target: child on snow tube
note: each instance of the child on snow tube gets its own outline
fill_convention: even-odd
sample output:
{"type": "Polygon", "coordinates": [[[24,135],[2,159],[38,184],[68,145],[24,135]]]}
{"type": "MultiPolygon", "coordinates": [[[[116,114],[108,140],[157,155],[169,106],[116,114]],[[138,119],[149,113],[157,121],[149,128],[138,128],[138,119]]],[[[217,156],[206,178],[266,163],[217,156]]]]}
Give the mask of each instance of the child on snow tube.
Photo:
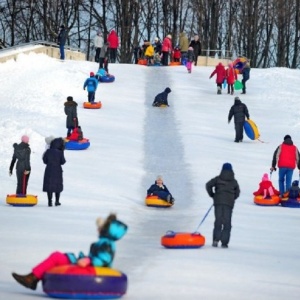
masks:
{"type": "Polygon", "coordinates": [[[74,129],[71,134],[67,139],[70,141],[79,141],[83,140],[83,133],[81,127],[82,126],[79,126],[75,128],[74,129]]]}
{"type": "Polygon", "coordinates": [[[173,204],[175,200],[172,195],[169,191],[167,187],[163,184],[163,179],[161,176],[157,176],[156,181],[155,179],[155,184],[151,185],[149,189],[147,191],[147,196],[153,196],[151,195],[157,196],[161,199],[173,204]]]}
{"type": "Polygon", "coordinates": [[[274,187],[271,181],[270,181],[267,173],[265,173],[262,178],[262,180],[259,185],[259,189],[255,192],[253,192],[253,195],[256,196],[262,195],[264,199],[269,198],[270,198],[275,195],[280,195],[280,192],[274,188],[274,187]]]}
{"type": "Polygon", "coordinates": [[[110,214],[104,222],[99,217],[96,221],[99,235],[99,239],[95,242],[91,244],[89,253],[86,257],[81,251],[77,258],[74,253],[65,253],[57,251],[53,252],[48,258],[41,262],[32,269],[32,272],[27,275],[21,275],[14,273],[11,274],[17,282],[26,287],[33,290],[36,290],[38,282],[43,279],[45,273],[55,266],[70,264],[76,264],[83,268],[88,266],[103,267],[111,267],[115,253],[115,242],[123,237],[127,231],[127,225],[118,220],[117,219],[115,214],[110,214]]]}
{"type": "Polygon", "coordinates": [[[296,180],[292,182],[292,185],[288,192],[283,196],[286,196],[288,199],[288,201],[297,201],[297,198],[300,198],[300,193],[299,182],[300,181],[296,180]]]}

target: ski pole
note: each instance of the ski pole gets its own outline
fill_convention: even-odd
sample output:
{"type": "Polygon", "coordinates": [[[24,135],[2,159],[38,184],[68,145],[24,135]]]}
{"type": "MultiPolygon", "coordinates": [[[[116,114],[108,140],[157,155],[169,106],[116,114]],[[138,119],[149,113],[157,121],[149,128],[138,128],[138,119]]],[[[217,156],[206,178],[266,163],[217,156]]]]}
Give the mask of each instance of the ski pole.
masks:
{"type": "Polygon", "coordinates": [[[205,220],[213,206],[213,203],[208,210],[199,224],[196,230],[194,231],[197,232],[200,227],[205,220]]]}

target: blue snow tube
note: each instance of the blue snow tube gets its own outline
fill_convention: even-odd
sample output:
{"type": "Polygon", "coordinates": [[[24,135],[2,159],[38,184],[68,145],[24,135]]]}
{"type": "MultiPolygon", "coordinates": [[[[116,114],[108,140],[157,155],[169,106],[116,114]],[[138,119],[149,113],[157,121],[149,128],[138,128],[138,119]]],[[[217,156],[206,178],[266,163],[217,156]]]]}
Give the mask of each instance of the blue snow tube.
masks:
{"type": "Polygon", "coordinates": [[[249,139],[254,140],[258,139],[260,136],[258,129],[255,123],[251,120],[246,120],[244,123],[244,128],[245,132],[249,139]]]}
{"type": "Polygon", "coordinates": [[[108,76],[103,76],[99,78],[99,81],[105,83],[110,83],[115,81],[115,77],[114,75],[110,75],[108,76]]]}
{"type": "Polygon", "coordinates": [[[90,145],[90,144],[89,140],[84,138],[83,140],[79,141],[70,141],[66,140],[65,145],[65,149],[68,150],[83,150],[87,149],[90,145]]]}

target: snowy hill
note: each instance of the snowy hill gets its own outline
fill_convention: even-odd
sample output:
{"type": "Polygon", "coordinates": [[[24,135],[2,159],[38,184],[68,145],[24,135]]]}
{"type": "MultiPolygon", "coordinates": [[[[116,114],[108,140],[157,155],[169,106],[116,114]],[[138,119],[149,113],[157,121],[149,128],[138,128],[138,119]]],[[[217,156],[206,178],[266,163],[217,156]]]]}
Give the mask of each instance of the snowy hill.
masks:
{"type": "MultiPolygon", "coordinates": [[[[82,104],[87,98],[87,92],[83,90],[83,83],[91,71],[97,71],[97,64],[89,62],[60,61],[36,54],[24,55],[20,54],[18,60],[1,64],[0,115],[0,172],[2,203],[0,211],[1,223],[0,268],[0,299],[30,299],[44,295],[40,284],[36,292],[23,288],[12,279],[11,272],[28,273],[32,267],[55,250],[88,253],[90,243],[96,240],[95,218],[114,212],[129,226],[128,234],[118,243],[114,267],[127,274],[129,282],[128,293],[123,299],[133,300],[174,299],[239,299],[298,299],[300,291],[299,280],[299,218],[300,210],[280,207],[262,207],[254,205],[252,192],[257,189],[263,173],[269,172],[273,153],[286,134],[290,134],[295,144],[300,148],[300,101],[300,71],[282,68],[264,69],[252,69],[246,95],[235,92],[248,107],[251,119],[258,125],[263,143],[245,138],[243,143],[234,143],[234,124],[227,124],[227,115],[235,97],[225,93],[217,95],[214,79],[208,79],[213,67],[196,67],[190,75],[184,67],[152,68],[136,65],[110,64],[110,72],[117,77],[113,84],[100,84],[95,97],[104,104],[101,110],[84,110],[82,104]],[[160,244],[160,238],[168,230],[193,232],[212,203],[205,190],[205,183],[219,173],[224,162],[231,162],[242,192],[233,211],[233,227],[229,249],[211,248],[214,217],[213,210],[199,229],[206,238],[206,247],[194,250],[166,250],[160,244]],[[78,105],[78,116],[85,137],[90,139],[91,147],[84,151],[64,151],[67,162],[64,166],[64,190],[61,196],[62,207],[48,207],[46,193],[41,192],[45,166],[42,161],[45,145],[44,138],[49,135],[66,136],[64,106],[67,96],[73,96],[78,105]],[[28,193],[38,195],[39,205],[29,208],[16,208],[5,204],[6,195],[15,192],[16,177],[7,175],[13,151],[12,144],[19,141],[23,133],[30,136],[32,173],[29,180],[28,193]],[[176,199],[175,205],[170,209],[147,208],[144,204],[145,192],[158,175],[162,175],[166,184],[176,199]],[[151,107],[155,95],[168,86],[172,89],[169,99],[170,108],[165,109],[151,107]]],[[[273,184],[278,187],[278,172],[272,175],[273,184]]],[[[299,173],[295,170],[293,179],[298,179],[299,173]]]]}

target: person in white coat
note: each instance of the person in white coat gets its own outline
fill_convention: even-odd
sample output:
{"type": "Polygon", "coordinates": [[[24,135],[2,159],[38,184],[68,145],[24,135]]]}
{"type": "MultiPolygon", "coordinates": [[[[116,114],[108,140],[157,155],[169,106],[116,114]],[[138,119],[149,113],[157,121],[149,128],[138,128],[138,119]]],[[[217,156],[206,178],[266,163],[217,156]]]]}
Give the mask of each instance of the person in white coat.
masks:
{"type": "Polygon", "coordinates": [[[104,42],[104,41],[101,31],[98,31],[97,34],[94,39],[94,46],[96,51],[95,58],[95,62],[99,63],[99,57],[102,46],[103,48],[104,42]]]}

